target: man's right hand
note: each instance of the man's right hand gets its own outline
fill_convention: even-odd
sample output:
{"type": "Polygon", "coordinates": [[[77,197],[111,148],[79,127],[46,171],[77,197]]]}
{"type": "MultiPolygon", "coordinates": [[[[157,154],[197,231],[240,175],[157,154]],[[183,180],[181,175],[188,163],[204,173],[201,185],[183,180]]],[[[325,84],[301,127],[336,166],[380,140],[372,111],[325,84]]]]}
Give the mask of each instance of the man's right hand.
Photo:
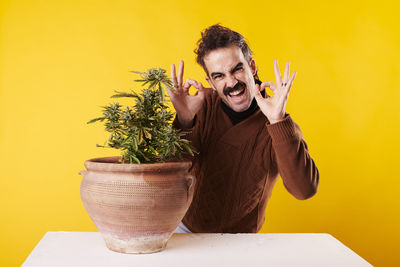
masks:
{"type": "Polygon", "coordinates": [[[171,64],[171,77],[174,88],[166,88],[168,92],[170,98],[176,111],[179,122],[183,127],[188,128],[192,127],[194,118],[197,112],[199,111],[203,104],[206,90],[211,90],[208,88],[204,88],[202,84],[194,80],[189,79],[188,78],[184,84],[183,83],[184,63],[181,59],[179,66],[178,72],[178,76],[176,76],[175,64],[171,64]],[[195,95],[189,95],[189,89],[192,85],[194,87],[198,90],[195,95]]]}

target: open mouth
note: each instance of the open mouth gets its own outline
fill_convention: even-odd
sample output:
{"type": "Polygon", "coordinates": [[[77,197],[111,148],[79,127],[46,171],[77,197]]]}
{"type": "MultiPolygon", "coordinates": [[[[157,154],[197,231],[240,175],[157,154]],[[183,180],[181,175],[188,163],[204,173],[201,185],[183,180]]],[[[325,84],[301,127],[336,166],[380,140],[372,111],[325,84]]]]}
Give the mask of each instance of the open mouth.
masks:
{"type": "Polygon", "coordinates": [[[241,96],[244,92],[244,88],[241,88],[241,89],[230,92],[229,95],[231,97],[237,96],[241,96]]]}
{"type": "Polygon", "coordinates": [[[235,98],[243,95],[245,91],[246,87],[246,83],[245,85],[244,83],[239,81],[234,87],[227,88],[224,90],[224,94],[227,96],[230,96],[231,98],[235,98]]]}

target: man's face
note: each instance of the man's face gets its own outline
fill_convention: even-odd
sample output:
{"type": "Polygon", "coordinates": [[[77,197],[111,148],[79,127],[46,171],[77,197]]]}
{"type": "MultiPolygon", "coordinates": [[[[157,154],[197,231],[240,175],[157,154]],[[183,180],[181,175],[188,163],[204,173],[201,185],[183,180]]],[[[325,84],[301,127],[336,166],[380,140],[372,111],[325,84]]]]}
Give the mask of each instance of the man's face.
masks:
{"type": "Polygon", "coordinates": [[[254,96],[252,92],[255,86],[254,75],[256,72],[256,68],[254,59],[251,59],[250,64],[248,63],[239,47],[234,45],[209,51],[204,58],[205,65],[209,75],[206,78],[210,85],[218,94],[221,98],[223,102],[236,112],[241,112],[247,110],[250,106],[254,96]]]}

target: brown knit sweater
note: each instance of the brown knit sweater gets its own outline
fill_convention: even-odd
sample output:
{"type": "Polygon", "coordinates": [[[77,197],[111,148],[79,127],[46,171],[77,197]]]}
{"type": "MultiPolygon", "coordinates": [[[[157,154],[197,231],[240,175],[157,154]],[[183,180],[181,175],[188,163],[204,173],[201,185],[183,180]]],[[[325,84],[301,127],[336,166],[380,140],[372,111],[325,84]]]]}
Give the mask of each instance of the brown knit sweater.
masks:
{"type": "Polygon", "coordinates": [[[308,152],[307,146],[299,127],[287,113],[284,120],[270,125],[267,118],[259,109],[245,120],[233,125],[226,113],[222,109],[220,99],[216,93],[210,92],[206,97],[202,109],[196,114],[194,126],[189,129],[183,128],[175,117],[174,126],[190,132],[187,137],[197,149],[199,153],[192,160],[193,164],[191,172],[198,179],[192,203],[182,222],[194,233],[255,233],[259,231],[265,220],[265,210],[279,173],[288,192],[298,199],[308,199],[316,193],[319,181],[319,172],[308,152]]]}

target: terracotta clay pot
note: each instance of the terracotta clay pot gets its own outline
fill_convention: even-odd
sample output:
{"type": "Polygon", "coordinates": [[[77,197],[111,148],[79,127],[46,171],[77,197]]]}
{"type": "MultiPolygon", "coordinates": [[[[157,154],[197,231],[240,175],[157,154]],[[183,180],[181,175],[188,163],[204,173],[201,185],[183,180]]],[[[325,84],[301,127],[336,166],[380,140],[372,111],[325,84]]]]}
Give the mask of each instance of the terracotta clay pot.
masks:
{"type": "Polygon", "coordinates": [[[160,251],[164,249],[169,238],[184,216],[192,200],[195,184],[195,178],[187,172],[192,162],[173,162],[150,164],[122,164],[116,163],[121,157],[107,157],[87,160],[85,164],[87,171],[80,172],[83,177],[80,188],[81,198],[84,206],[90,217],[103,237],[108,248],[114,251],[125,253],[150,253],[160,251]]]}

